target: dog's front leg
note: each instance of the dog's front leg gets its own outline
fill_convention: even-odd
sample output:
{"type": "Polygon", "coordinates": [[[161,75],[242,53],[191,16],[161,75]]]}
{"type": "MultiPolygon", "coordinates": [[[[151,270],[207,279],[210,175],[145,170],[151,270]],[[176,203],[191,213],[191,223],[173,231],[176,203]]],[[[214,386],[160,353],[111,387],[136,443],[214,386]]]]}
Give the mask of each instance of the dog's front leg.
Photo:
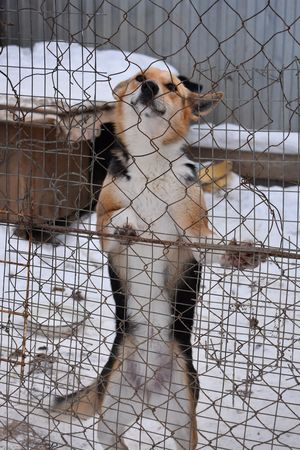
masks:
{"type": "Polygon", "coordinates": [[[114,181],[109,177],[107,177],[102,188],[97,205],[97,231],[102,234],[101,238],[102,249],[109,254],[117,252],[122,244],[128,244],[131,238],[137,234],[137,219],[136,214],[132,207],[129,199],[122,192],[114,181]]]}
{"type": "Polygon", "coordinates": [[[213,263],[220,260],[221,255],[208,247],[218,241],[218,238],[209,226],[209,222],[207,216],[206,206],[204,200],[204,196],[200,185],[195,184],[186,188],[184,196],[178,201],[169,206],[168,211],[174,222],[181,240],[190,244],[192,244],[191,251],[194,257],[198,263],[212,264],[213,263]]]}
{"type": "Polygon", "coordinates": [[[109,254],[115,253],[120,250],[120,245],[127,245],[131,242],[132,238],[137,235],[137,225],[136,216],[133,210],[128,207],[109,212],[97,217],[98,231],[102,234],[101,239],[102,245],[102,249],[109,254]]]}
{"type": "Polygon", "coordinates": [[[192,249],[193,255],[196,261],[209,265],[218,264],[224,267],[228,267],[240,269],[251,268],[257,267],[260,263],[266,260],[266,256],[253,252],[253,242],[244,241],[238,242],[234,240],[229,242],[230,249],[223,249],[225,243],[219,234],[210,228],[202,191],[200,186],[196,184],[186,188],[185,197],[169,208],[169,212],[173,219],[180,235],[183,240],[194,245],[192,249]]]}

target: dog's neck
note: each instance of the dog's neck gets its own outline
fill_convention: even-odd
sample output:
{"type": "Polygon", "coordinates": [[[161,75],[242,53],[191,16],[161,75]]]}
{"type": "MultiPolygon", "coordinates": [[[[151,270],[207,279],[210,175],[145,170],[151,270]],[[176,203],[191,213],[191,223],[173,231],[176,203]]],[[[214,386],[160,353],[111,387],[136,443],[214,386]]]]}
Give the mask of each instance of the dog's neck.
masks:
{"type": "Polygon", "coordinates": [[[167,144],[163,142],[163,136],[161,137],[151,139],[151,137],[142,132],[136,127],[134,127],[119,135],[120,140],[124,144],[127,151],[131,158],[133,158],[136,164],[143,167],[143,169],[147,169],[147,165],[153,165],[154,161],[161,166],[162,171],[166,166],[170,167],[170,163],[177,161],[183,154],[183,149],[186,143],[185,138],[180,137],[174,142],[167,144]]]}

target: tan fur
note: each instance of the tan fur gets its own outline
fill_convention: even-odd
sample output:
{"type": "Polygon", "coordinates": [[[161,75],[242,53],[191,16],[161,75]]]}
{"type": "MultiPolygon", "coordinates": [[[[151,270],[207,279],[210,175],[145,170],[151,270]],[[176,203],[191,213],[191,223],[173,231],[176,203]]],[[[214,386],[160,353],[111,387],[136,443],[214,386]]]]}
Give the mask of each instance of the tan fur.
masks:
{"type": "MultiPolygon", "coordinates": [[[[58,404],[55,409],[60,413],[70,413],[82,419],[86,419],[98,413],[102,414],[101,413],[102,407],[102,402],[105,394],[105,390],[101,390],[100,379],[97,379],[93,384],[75,393],[74,396],[67,397],[63,402],[58,404]]],[[[117,357],[114,362],[108,375],[101,381],[104,383],[108,383],[115,372],[119,370],[121,365],[121,361],[117,357]]]]}
{"type": "Polygon", "coordinates": [[[59,413],[70,413],[84,420],[89,417],[93,416],[98,412],[99,406],[99,400],[97,383],[96,380],[93,384],[77,392],[72,396],[66,397],[64,401],[56,404],[53,409],[59,413]]]}
{"type": "Polygon", "coordinates": [[[193,184],[187,188],[185,197],[169,208],[173,219],[187,237],[207,237],[212,236],[212,232],[208,224],[207,212],[204,200],[204,195],[200,185],[193,184]]]}
{"type": "MultiPolygon", "coordinates": [[[[129,205],[128,203],[118,188],[114,183],[112,177],[107,176],[103,185],[99,198],[96,209],[97,215],[97,230],[101,233],[105,231],[105,227],[109,224],[113,213],[129,205]]],[[[103,250],[107,252],[108,245],[111,239],[110,237],[101,236],[100,239],[103,250]]]]}

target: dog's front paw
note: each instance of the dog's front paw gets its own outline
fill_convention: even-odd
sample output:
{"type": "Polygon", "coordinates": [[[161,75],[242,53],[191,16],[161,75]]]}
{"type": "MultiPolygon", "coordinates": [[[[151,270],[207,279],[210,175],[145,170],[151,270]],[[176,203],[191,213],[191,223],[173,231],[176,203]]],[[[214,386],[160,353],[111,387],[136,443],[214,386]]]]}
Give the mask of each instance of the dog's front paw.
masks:
{"type": "Polygon", "coordinates": [[[224,267],[229,267],[241,269],[251,268],[255,268],[261,263],[266,261],[268,255],[266,255],[252,251],[251,250],[254,244],[250,241],[246,241],[238,242],[235,239],[231,241],[230,240],[229,245],[233,247],[237,247],[237,250],[227,250],[221,259],[221,265],[224,267]]]}
{"type": "Polygon", "coordinates": [[[124,244],[128,244],[132,242],[132,237],[136,237],[137,236],[137,232],[136,231],[132,225],[127,223],[122,226],[117,226],[114,232],[115,237],[122,243],[124,244]]]}

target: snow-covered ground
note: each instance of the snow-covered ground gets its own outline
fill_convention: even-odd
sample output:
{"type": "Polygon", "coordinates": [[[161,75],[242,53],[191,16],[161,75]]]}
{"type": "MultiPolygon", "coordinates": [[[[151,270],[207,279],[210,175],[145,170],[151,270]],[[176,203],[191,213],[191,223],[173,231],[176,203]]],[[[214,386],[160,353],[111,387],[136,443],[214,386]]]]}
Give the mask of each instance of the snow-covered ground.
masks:
{"type": "MultiPolygon", "coordinates": [[[[62,243],[58,246],[31,244],[13,235],[13,227],[2,225],[0,229],[3,312],[1,316],[1,354],[0,387],[1,394],[0,427],[1,449],[102,449],[97,443],[96,426],[97,418],[82,423],[70,418],[61,421],[51,418],[48,411],[49,392],[58,389],[61,393],[69,392],[91,382],[106,361],[114,334],[113,308],[105,256],[101,253],[97,239],[91,239],[86,235],[67,234],[59,237],[62,243]],[[29,324],[22,315],[27,306],[29,314],[29,324]],[[20,363],[25,350],[26,358],[24,368],[20,363]],[[8,422],[10,432],[4,431],[8,422]]],[[[199,449],[230,449],[238,450],[254,448],[264,450],[299,449],[300,415],[300,290],[297,261],[278,258],[271,258],[257,269],[241,271],[225,270],[218,266],[206,267],[203,273],[193,341],[195,362],[199,373],[201,388],[198,410],[199,449]]],[[[299,187],[264,189],[241,186],[239,177],[233,173],[226,191],[205,194],[212,221],[219,232],[230,237],[255,238],[258,243],[295,250],[298,246],[300,197],[299,187]]],[[[142,432],[137,426],[128,433],[129,449],[152,448],[153,440],[159,442],[156,448],[173,449],[172,439],[163,442],[164,430],[157,422],[142,423],[142,432]]],[[[80,227],[94,230],[95,214],[82,219],[80,227]]]]}

